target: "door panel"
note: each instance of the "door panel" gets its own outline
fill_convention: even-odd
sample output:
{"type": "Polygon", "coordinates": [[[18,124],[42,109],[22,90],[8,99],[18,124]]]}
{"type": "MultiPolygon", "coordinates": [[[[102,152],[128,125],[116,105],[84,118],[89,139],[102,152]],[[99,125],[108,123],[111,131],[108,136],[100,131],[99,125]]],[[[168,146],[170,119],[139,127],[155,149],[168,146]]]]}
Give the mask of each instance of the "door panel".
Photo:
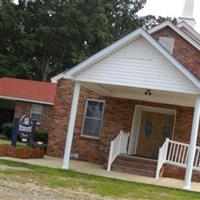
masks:
{"type": "Polygon", "coordinates": [[[163,114],[159,114],[159,121],[158,125],[159,124],[156,137],[154,151],[154,158],[157,158],[158,156],[159,149],[162,145],[164,142],[166,138],[171,138],[172,136],[173,129],[174,123],[174,116],[172,115],[163,114]]]}
{"type": "Polygon", "coordinates": [[[174,124],[174,116],[172,115],[156,113],[149,112],[143,111],[142,114],[140,128],[138,139],[137,151],[137,155],[139,156],[157,159],[158,155],[159,149],[162,145],[167,137],[170,138],[172,137],[173,128],[174,124]]]}
{"type": "Polygon", "coordinates": [[[158,115],[155,113],[147,112],[143,112],[142,115],[140,129],[139,134],[137,151],[137,155],[144,157],[148,157],[152,158],[154,154],[154,142],[156,135],[157,128],[158,122],[157,124],[158,119],[158,115]]]}

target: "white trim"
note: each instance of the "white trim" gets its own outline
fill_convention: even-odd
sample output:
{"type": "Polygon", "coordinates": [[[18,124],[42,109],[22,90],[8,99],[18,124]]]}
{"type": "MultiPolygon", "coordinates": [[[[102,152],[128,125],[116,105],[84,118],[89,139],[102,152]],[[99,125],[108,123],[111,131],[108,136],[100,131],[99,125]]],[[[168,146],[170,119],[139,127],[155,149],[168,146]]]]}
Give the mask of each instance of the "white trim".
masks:
{"type": "MultiPolygon", "coordinates": [[[[141,84],[139,86],[134,84],[130,86],[130,84],[125,82],[124,82],[120,84],[117,82],[116,81],[110,82],[107,79],[106,81],[102,79],[98,80],[86,80],[83,78],[74,78],[74,81],[78,81],[83,83],[85,86],[85,83],[88,84],[88,86],[86,87],[92,88],[96,88],[96,90],[101,92],[101,93],[105,95],[110,96],[117,95],[113,93],[115,92],[113,91],[107,91],[107,93],[104,89],[103,91],[100,87],[96,87],[96,85],[107,85],[116,86],[129,87],[140,89],[144,89],[144,90],[148,89],[158,91],[166,92],[170,92],[186,94],[196,95],[200,94],[200,88],[198,87],[192,82],[196,88],[195,87],[192,91],[188,89],[186,91],[182,89],[175,89],[171,87],[169,88],[165,88],[159,87],[159,85],[149,87],[145,86],[142,85],[142,81],[141,84]],[[89,87],[89,85],[89,84],[92,85],[92,84],[94,85],[89,87]]],[[[130,95],[134,96],[134,95],[131,94],[127,96],[131,96],[130,95]]],[[[189,81],[191,82],[190,79],[189,81]]],[[[200,80],[199,83],[200,85],[200,80]]],[[[187,71],[186,72],[187,74],[187,71]]]]}
{"type": "Polygon", "coordinates": [[[104,96],[108,96],[117,98],[130,99],[139,100],[157,103],[162,103],[174,105],[183,106],[194,107],[194,105],[196,93],[188,94],[190,93],[178,93],[161,91],[155,90],[150,89],[152,94],[153,95],[144,95],[146,88],[142,89],[143,88],[132,88],[132,90],[125,90],[128,88],[119,86],[111,85],[102,85],[94,83],[84,82],[82,82],[82,85],[87,88],[92,90],[104,96]],[[100,89],[105,87],[105,90],[100,89]],[[96,87],[97,85],[102,87],[96,87]],[[108,92],[105,91],[110,91],[108,92]]]}
{"type": "Polygon", "coordinates": [[[199,50],[200,50],[200,44],[194,40],[192,39],[186,34],[182,31],[176,26],[170,22],[168,21],[165,22],[160,24],[161,25],[156,26],[148,31],[151,34],[155,32],[160,30],[161,29],[166,28],[164,27],[168,26],[182,37],[188,42],[193,45],[193,46],[199,50]]]}
{"type": "Polygon", "coordinates": [[[129,143],[128,148],[128,154],[131,155],[136,154],[137,145],[138,137],[139,130],[141,122],[141,116],[142,112],[140,110],[139,105],[136,105],[135,108],[134,112],[133,117],[131,128],[129,143]]]}
{"type": "MultiPolygon", "coordinates": [[[[103,120],[105,108],[105,100],[96,99],[88,98],[86,101],[85,105],[83,118],[82,123],[81,133],[81,137],[96,139],[99,139],[101,134],[103,120]],[[84,134],[83,133],[84,126],[85,122],[85,118],[87,118],[86,116],[88,104],[89,101],[100,102],[104,103],[103,104],[102,113],[101,119],[97,119],[97,118],[95,119],[100,121],[100,127],[98,136],[92,136],[84,134]]],[[[94,119],[96,118],[91,118],[94,119]]]]}
{"type": "Polygon", "coordinates": [[[63,72],[55,76],[50,79],[52,83],[57,83],[59,79],[64,78],[64,73],[63,72]]]}
{"type": "Polygon", "coordinates": [[[4,96],[0,96],[0,99],[12,100],[21,101],[35,103],[39,104],[54,105],[54,103],[46,102],[42,101],[32,100],[22,98],[10,97],[4,96]]]}
{"type": "MultiPolygon", "coordinates": [[[[187,94],[188,95],[171,92],[169,92],[165,93],[165,91],[161,93],[156,93],[159,91],[153,90],[151,88],[151,91],[152,95],[144,95],[146,89],[143,90],[143,94],[139,93],[138,93],[134,90],[131,91],[133,92],[125,91],[122,88],[120,92],[119,90],[113,92],[111,96],[116,98],[131,99],[143,101],[166,104],[176,105],[181,106],[194,107],[195,97],[195,95],[190,95],[189,93],[187,94]]],[[[96,91],[98,91],[97,89],[96,91]]]]}
{"type": "MultiPolygon", "coordinates": [[[[149,106],[141,105],[136,105],[133,117],[132,125],[131,129],[129,145],[128,149],[128,153],[131,154],[135,154],[137,153],[138,141],[139,134],[141,122],[142,114],[142,112],[147,111],[147,112],[160,113],[171,115],[174,115],[174,120],[176,116],[176,110],[174,109],[169,109],[158,107],[149,106]],[[132,139],[133,143],[130,142],[132,139]]],[[[175,127],[175,122],[174,125],[175,127]]],[[[174,131],[174,126],[173,129],[174,131]]]]}
{"type": "Polygon", "coordinates": [[[196,37],[199,41],[200,43],[200,34],[193,28],[187,23],[183,21],[177,24],[178,29],[179,28],[184,27],[196,37]]]}
{"type": "Polygon", "coordinates": [[[82,82],[83,86],[89,89],[91,89],[95,91],[98,91],[98,93],[104,95],[108,96],[112,96],[112,90],[107,89],[105,86],[98,84],[92,84],[88,82],[82,82]]]}
{"type": "Polygon", "coordinates": [[[73,79],[76,80],[74,76],[92,65],[97,62],[98,62],[115,51],[116,51],[132,41],[133,40],[141,36],[142,36],[149,42],[162,54],[186,77],[198,88],[200,93],[200,81],[191,73],[179,62],[158,42],[149,34],[144,30],[144,29],[140,28],[121,39],[104,49],[89,58],[81,63],[70,70],[64,73],[65,78],[69,79],[73,79]]]}

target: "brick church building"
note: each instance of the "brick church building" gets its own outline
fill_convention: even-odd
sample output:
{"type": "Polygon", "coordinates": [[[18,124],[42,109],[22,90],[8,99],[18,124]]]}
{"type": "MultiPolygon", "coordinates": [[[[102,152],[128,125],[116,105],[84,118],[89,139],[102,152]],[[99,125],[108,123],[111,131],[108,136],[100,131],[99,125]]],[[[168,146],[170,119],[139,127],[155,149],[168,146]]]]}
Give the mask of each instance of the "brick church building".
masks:
{"type": "Polygon", "coordinates": [[[115,170],[137,174],[157,177],[162,176],[185,178],[184,188],[189,189],[191,178],[200,182],[200,160],[199,156],[200,150],[195,145],[200,146],[200,134],[198,130],[200,113],[200,35],[193,27],[195,23],[193,16],[193,1],[186,1],[183,16],[177,25],[167,21],[149,30],[138,29],[97,53],[73,68],[52,78],[52,82],[57,82],[57,92],[54,104],[52,124],[48,144],[48,155],[64,157],[63,167],[68,169],[71,156],[81,160],[102,164],[108,171],[115,170]]]}

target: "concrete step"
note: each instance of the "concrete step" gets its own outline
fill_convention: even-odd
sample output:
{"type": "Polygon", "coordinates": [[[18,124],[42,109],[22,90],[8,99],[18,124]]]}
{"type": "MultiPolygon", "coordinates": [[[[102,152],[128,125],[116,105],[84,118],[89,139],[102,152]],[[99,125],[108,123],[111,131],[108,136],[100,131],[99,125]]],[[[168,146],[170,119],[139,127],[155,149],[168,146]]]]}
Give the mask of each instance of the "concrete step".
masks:
{"type": "Polygon", "coordinates": [[[112,170],[117,171],[128,173],[145,176],[154,177],[155,177],[156,173],[156,171],[157,161],[155,160],[138,157],[134,156],[121,155],[116,158],[112,165],[112,170]]]}
{"type": "Polygon", "coordinates": [[[156,165],[149,164],[143,163],[134,162],[126,161],[118,159],[116,159],[113,163],[113,165],[117,165],[124,166],[131,168],[131,167],[143,169],[154,170],[156,170],[156,165]]]}
{"type": "Polygon", "coordinates": [[[124,161],[127,161],[141,163],[146,164],[153,165],[157,166],[157,160],[155,160],[147,158],[140,157],[136,156],[126,155],[121,155],[116,158],[124,161]]]}
{"type": "Polygon", "coordinates": [[[112,168],[113,171],[123,172],[126,173],[138,175],[142,176],[155,177],[156,175],[156,171],[152,170],[147,170],[133,167],[129,167],[113,165],[112,168]]]}

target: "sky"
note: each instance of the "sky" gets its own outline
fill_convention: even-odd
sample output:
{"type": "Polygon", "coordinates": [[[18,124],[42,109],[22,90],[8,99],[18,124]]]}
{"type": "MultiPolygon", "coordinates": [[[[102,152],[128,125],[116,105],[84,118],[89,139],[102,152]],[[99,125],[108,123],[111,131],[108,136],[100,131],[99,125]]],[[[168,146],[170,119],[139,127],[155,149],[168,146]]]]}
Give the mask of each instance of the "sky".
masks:
{"type": "MultiPolygon", "coordinates": [[[[147,0],[147,2],[145,6],[139,13],[140,16],[151,14],[151,15],[160,16],[166,17],[166,16],[179,18],[178,17],[182,16],[182,13],[184,5],[185,0],[147,0]]],[[[200,0],[195,0],[194,13],[194,17],[196,21],[196,24],[195,28],[200,34],[200,0]]],[[[18,0],[14,0],[14,2],[18,2],[18,0]]]]}
{"type": "MultiPolygon", "coordinates": [[[[161,16],[166,17],[166,16],[179,18],[178,17],[182,16],[182,13],[184,5],[185,0],[147,0],[147,2],[143,9],[139,12],[140,17],[141,16],[151,14],[157,16],[161,16]]],[[[196,21],[196,26],[194,27],[200,34],[200,0],[195,0],[194,11],[194,17],[196,21]]]]}

